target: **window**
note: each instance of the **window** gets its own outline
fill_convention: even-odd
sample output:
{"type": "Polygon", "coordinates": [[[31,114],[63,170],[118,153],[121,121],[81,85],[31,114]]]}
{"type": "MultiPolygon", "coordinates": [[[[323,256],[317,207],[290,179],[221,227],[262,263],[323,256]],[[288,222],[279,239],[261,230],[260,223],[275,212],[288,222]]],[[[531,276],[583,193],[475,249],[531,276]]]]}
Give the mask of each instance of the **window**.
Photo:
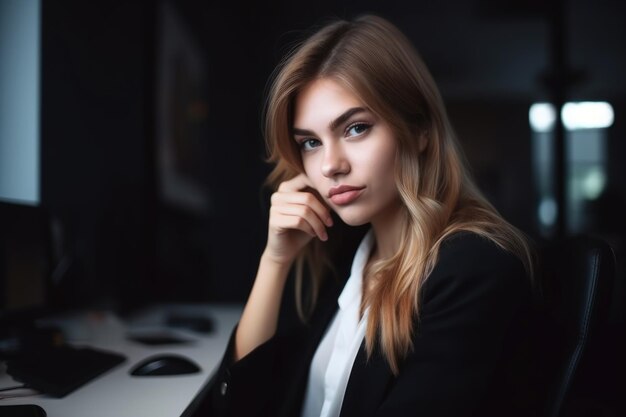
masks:
{"type": "MultiPolygon", "coordinates": [[[[587,207],[603,193],[607,180],[607,130],[613,123],[614,116],[612,106],[605,102],[568,102],[561,108],[561,115],[566,131],[565,139],[566,189],[566,233],[579,233],[585,231],[588,225],[587,207]]],[[[552,234],[556,223],[557,207],[555,196],[553,172],[554,166],[554,130],[556,119],[556,113],[553,105],[549,103],[535,103],[530,107],[529,118],[532,134],[532,158],[534,178],[539,199],[536,216],[540,233],[547,238],[552,234]]]]}

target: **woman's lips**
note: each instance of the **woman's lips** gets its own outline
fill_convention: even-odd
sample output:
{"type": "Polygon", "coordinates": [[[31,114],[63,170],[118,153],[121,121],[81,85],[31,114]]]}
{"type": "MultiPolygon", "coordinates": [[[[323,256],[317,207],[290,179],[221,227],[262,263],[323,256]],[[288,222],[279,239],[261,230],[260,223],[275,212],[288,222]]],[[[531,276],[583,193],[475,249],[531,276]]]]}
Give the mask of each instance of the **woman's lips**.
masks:
{"type": "Polygon", "coordinates": [[[337,205],[346,205],[351,203],[357,199],[362,193],[365,187],[341,186],[337,186],[339,187],[332,188],[329,193],[329,197],[332,202],[337,205]]]}

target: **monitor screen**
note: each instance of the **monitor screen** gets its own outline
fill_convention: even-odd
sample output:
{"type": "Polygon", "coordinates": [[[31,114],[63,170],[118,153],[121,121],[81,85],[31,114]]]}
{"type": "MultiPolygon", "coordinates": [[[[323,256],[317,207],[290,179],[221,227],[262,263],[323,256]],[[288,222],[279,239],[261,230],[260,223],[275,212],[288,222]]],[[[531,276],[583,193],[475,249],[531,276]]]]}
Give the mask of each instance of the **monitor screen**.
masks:
{"type": "Polygon", "coordinates": [[[39,149],[40,65],[40,0],[18,1],[0,0],[0,201],[17,202],[23,204],[38,205],[40,197],[39,149]]]}

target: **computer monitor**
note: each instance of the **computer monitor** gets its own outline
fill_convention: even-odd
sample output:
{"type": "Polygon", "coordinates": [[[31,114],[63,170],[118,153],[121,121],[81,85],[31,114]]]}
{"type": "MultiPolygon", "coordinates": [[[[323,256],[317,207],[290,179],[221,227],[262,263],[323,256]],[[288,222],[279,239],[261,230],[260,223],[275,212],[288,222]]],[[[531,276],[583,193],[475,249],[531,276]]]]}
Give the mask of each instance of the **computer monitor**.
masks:
{"type": "Polygon", "coordinates": [[[40,85],[41,27],[40,22],[41,0],[21,2],[0,0],[0,38],[5,41],[0,43],[0,326],[10,321],[20,320],[42,310],[46,303],[49,272],[49,225],[40,200],[40,85]]]}

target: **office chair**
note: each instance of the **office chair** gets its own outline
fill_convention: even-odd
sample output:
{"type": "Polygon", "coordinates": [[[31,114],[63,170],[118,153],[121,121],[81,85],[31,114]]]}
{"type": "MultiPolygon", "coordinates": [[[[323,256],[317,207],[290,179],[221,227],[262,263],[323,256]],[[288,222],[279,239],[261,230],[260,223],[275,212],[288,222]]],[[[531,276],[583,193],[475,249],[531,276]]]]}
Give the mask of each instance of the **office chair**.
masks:
{"type": "Polygon", "coordinates": [[[615,258],[611,247],[604,241],[590,237],[580,236],[565,239],[549,245],[541,253],[541,272],[543,293],[541,311],[539,315],[537,344],[536,348],[539,356],[539,375],[542,380],[539,386],[543,396],[540,405],[544,417],[598,416],[609,415],[600,413],[603,404],[587,399],[583,400],[577,392],[577,388],[589,384],[601,384],[603,381],[584,381],[581,372],[581,365],[592,359],[588,356],[589,346],[593,343],[594,335],[601,331],[606,323],[609,311],[612,288],[615,276],[615,258]]]}

